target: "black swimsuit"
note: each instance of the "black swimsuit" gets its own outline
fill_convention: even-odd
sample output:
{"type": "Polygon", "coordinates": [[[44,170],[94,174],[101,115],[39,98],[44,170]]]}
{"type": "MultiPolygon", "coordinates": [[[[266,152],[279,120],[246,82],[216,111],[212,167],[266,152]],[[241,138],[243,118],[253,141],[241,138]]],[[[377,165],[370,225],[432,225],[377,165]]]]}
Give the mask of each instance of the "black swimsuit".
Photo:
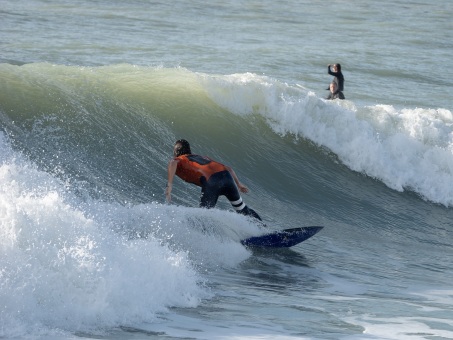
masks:
{"type": "Polygon", "coordinates": [[[209,181],[204,177],[201,178],[201,185],[202,189],[200,201],[200,207],[211,208],[215,206],[218,200],[219,196],[223,195],[227,197],[231,204],[237,212],[244,215],[248,215],[261,220],[260,216],[252,209],[247,207],[243,202],[237,187],[231,174],[229,171],[221,171],[210,176],[209,181]]]}
{"type": "Polygon", "coordinates": [[[334,76],[334,80],[333,80],[337,85],[338,92],[339,91],[343,91],[344,89],[344,77],[341,71],[339,72],[332,72],[330,68],[330,66],[328,66],[328,73],[333,76],[334,76]]]}

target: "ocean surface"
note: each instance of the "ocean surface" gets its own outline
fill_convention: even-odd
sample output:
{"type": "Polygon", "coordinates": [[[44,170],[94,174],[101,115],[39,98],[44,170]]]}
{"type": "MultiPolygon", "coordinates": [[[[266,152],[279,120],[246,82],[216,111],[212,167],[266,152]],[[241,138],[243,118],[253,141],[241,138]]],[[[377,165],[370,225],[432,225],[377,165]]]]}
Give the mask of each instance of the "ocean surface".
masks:
{"type": "Polygon", "coordinates": [[[453,338],[453,25],[453,1],[404,0],[260,1],[227,0],[222,1],[0,0],[0,338],[48,339],[353,339],[437,340],[453,338]],[[165,203],[164,190],[174,142],[180,138],[188,139],[193,151],[232,166],[250,191],[243,200],[264,218],[266,228],[234,212],[223,197],[215,209],[198,209],[200,189],[175,178],[172,204],[165,203]],[[280,250],[250,250],[239,244],[241,239],[275,230],[312,225],[325,226],[320,233],[293,248],[280,250]],[[325,101],[331,76],[327,74],[327,64],[341,63],[345,79],[344,101],[325,101]]]}

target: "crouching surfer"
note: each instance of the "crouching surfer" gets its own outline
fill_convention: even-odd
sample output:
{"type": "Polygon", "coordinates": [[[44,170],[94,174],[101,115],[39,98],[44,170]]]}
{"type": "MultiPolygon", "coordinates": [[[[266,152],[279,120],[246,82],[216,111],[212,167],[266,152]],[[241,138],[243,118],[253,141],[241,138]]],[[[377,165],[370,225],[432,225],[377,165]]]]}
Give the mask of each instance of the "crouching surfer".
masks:
{"type": "Polygon", "coordinates": [[[216,205],[219,196],[226,196],[236,211],[241,214],[251,216],[261,221],[260,216],[252,209],[246,206],[241,197],[239,192],[248,193],[248,188],[240,182],[237,176],[232,168],[217,162],[207,157],[194,154],[192,154],[189,142],[183,139],[181,139],[175,142],[173,153],[174,157],[169,163],[168,168],[168,180],[166,190],[166,200],[170,202],[173,181],[175,174],[185,181],[201,187],[200,207],[211,208],[216,205]]]}

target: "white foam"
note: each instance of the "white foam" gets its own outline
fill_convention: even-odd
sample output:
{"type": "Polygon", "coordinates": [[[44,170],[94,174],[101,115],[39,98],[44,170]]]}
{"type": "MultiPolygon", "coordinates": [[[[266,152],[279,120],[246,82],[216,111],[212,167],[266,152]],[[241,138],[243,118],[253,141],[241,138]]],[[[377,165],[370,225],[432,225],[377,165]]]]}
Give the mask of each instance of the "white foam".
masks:
{"type": "Polygon", "coordinates": [[[373,106],[357,107],[350,101],[327,101],[310,92],[297,86],[290,86],[263,76],[248,73],[225,76],[205,76],[201,78],[210,97],[219,105],[238,115],[259,114],[265,117],[275,132],[282,135],[291,134],[298,138],[308,138],[317,144],[328,148],[337,155],[341,161],[353,170],[364,173],[383,182],[392,189],[400,191],[407,189],[413,190],[428,200],[448,206],[453,206],[453,187],[445,184],[453,182],[453,115],[451,111],[442,108],[436,109],[414,108],[397,109],[392,106],[377,105],[373,106]]]}
{"type": "Polygon", "coordinates": [[[69,332],[100,332],[109,328],[152,321],[157,313],[166,311],[169,306],[196,307],[202,299],[211,296],[196,268],[203,265],[205,270],[212,266],[234,265],[248,257],[249,253],[233,239],[240,239],[242,234],[257,228],[237,214],[213,210],[205,212],[154,203],[131,207],[97,201],[83,202],[66,190],[65,183],[38,169],[11,149],[4,136],[0,133],[0,150],[2,162],[0,168],[0,337],[6,337],[43,334],[48,335],[69,332]],[[215,225],[226,218],[240,226],[235,230],[217,232],[215,225]],[[204,213],[208,222],[198,214],[204,213]]]}
{"type": "Polygon", "coordinates": [[[437,325],[440,323],[438,318],[433,319],[422,317],[401,317],[385,318],[377,317],[369,314],[345,319],[348,323],[363,327],[363,337],[358,336],[348,337],[344,337],[351,339],[355,338],[374,339],[388,339],[401,340],[408,339],[412,340],[416,339],[439,338],[449,339],[453,338],[453,332],[449,330],[452,325],[451,321],[445,320],[444,327],[448,329],[440,329],[439,327],[430,327],[431,322],[437,325]]]}

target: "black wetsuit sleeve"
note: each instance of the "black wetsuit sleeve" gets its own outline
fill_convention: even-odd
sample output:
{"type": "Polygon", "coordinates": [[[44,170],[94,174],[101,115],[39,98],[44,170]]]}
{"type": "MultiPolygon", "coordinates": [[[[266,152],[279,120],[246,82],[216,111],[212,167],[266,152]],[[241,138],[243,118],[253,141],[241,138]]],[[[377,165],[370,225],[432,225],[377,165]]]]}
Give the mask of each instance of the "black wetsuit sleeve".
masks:
{"type": "Polygon", "coordinates": [[[342,72],[333,72],[330,67],[329,65],[328,67],[328,74],[329,74],[340,79],[344,79],[343,78],[342,72]]]}
{"type": "Polygon", "coordinates": [[[333,75],[334,75],[332,71],[331,70],[331,66],[329,66],[331,65],[327,66],[328,72],[328,74],[333,75]]]}

